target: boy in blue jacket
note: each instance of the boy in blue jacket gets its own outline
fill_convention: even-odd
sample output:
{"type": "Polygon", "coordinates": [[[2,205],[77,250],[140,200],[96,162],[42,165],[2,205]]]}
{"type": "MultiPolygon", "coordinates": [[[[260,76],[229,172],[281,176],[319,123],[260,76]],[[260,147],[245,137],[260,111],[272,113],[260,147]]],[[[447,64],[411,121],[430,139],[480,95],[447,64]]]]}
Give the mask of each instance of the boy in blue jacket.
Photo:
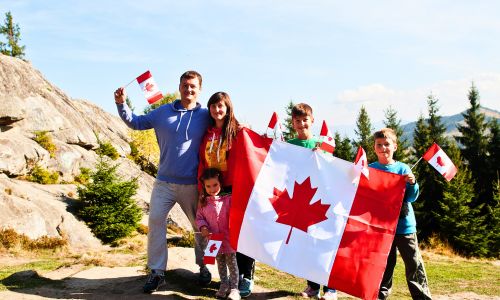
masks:
{"type": "Polygon", "coordinates": [[[419,194],[419,187],[414,175],[408,165],[393,159],[393,155],[397,148],[397,137],[393,129],[388,128],[384,128],[374,133],[374,149],[379,161],[369,164],[370,167],[396,174],[404,175],[407,183],[405,193],[393,243],[388,257],[387,264],[379,290],[378,299],[387,299],[392,289],[392,282],[394,270],[396,263],[396,249],[398,250],[405,264],[406,278],[410,293],[413,299],[431,299],[431,295],[428,287],[427,278],[422,258],[419,251],[416,230],[416,221],[413,209],[411,203],[415,201],[419,194]]]}

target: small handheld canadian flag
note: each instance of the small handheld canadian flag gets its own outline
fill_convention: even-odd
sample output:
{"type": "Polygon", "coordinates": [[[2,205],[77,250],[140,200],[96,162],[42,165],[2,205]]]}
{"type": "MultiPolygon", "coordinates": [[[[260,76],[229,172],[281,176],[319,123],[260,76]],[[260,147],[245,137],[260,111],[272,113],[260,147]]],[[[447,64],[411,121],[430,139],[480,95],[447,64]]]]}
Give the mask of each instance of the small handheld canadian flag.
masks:
{"type": "Polygon", "coordinates": [[[223,238],[223,234],[219,233],[215,233],[217,234],[211,234],[207,245],[205,249],[204,256],[204,263],[207,264],[215,264],[215,259],[221,247],[223,238]]]}
{"type": "Polygon", "coordinates": [[[359,145],[355,161],[355,166],[362,169],[361,170],[362,174],[366,175],[364,176],[369,179],[369,172],[367,158],[366,153],[362,147],[360,146],[359,145]]]}
{"type": "Polygon", "coordinates": [[[283,141],[283,134],[277,113],[275,112],[274,111],[266,131],[266,135],[268,138],[272,138],[276,139],[279,138],[283,141]]]}
{"type": "Polygon", "coordinates": [[[144,94],[149,104],[152,104],[162,99],[163,97],[162,93],[160,91],[149,70],[147,71],[136,78],[137,82],[139,83],[140,87],[144,94]]]}
{"type": "Polygon", "coordinates": [[[320,138],[322,138],[322,142],[320,148],[320,149],[330,153],[333,153],[335,149],[335,141],[330,131],[329,130],[325,121],[323,121],[322,126],[320,133],[320,138]]]}
{"type": "Polygon", "coordinates": [[[447,181],[449,181],[454,177],[457,172],[457,168],[456,167],[451,160],[443,150],[435,143],[424,153],[423,158],[437,170],[440,174],[444,176],[447,181]]]}

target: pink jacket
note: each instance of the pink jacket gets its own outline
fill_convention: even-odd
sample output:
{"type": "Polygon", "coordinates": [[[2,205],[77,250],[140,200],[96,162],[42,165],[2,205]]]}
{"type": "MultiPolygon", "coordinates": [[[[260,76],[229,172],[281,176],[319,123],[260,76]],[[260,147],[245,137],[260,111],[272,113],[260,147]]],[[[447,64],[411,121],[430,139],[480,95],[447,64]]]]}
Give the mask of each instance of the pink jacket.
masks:
{"type": "Polygon", "coordinates": [[[235,252],[230,245],[229,240],[229,214],[231,202],[231,195],[227,194],[219,197],[215,197],[211,196],[207,197],[207,203],[204,207],[198,206],[196,217],[196,224],[199,230],[202,226],[207,226],[210,233],[222,233],[224,237],[219,253],[233,253],[235,252]]]}

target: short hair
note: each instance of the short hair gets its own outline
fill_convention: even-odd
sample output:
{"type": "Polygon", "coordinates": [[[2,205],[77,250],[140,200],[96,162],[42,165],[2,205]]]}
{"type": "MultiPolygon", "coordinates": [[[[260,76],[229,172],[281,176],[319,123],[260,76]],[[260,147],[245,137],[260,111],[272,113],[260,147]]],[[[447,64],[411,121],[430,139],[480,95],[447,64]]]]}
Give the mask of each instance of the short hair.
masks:
{"type": "Polygon", "coordinates": [[[311,107],[308,104],[304,103],[300,103],[295,105],[294,105],[291,111],[292,118],[298,117],[309,116],[313,117],[313,111],[311,107]]]}
{"type": "Polygon", "coordinates": [[[390,128],[383,128],[378,131],[377,131],[373,134],[373,138],[374,140],[378,138],[386,138],[391,140],[395,143],[397,143],[397,136],[394,130],[390,128]]]}
{"type": "Polygon", "coordinates": [[[183,79],[189,79],[198,78],[199,82],[200,88],[202,87],[202,75],[197,72],[193,70],[190,70],[183,73],[180,78],[180,83],[181,83],[183,79]]]}

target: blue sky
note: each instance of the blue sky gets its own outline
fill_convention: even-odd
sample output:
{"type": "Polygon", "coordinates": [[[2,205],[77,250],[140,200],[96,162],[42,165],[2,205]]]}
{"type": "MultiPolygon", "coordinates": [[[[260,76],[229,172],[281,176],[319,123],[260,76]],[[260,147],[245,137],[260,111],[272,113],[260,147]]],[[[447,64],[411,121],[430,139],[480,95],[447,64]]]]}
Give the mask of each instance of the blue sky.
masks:
{"type": "MultiPolygon", "coordinates": [[[[52,82],[73,98],[90,100],[109,112],[116,114],[112,96],[114,90],[149,69],[163,93],[176,91],[180,74],[189,69],[199,70],[204,79],[200,101],[204,106],[213,92],[226,91],[231,95],[237,118],[260,132],[265,128],[273,111],[284,117],[284,109],[289,101],[309,103],[313,107],[316,120],[314,132],[319,132],[322,120],[326,120],[331,130],[352,136],[352,129],[362,104],[366,107],[373,124],[379,124],[384,118],[384,111],[390,106],[396,109],[404,122],[416,120],[419,114],[427,111],[426,97],[431,93],[438,97],[441,115],[452,115],[468,108],[467,93],[473,80],[479,90],[482,105],[500,111],[500,2],[496,1],[322,1],[315,0],[235,1],[52,1],[0,1],[0,13],[3,21],[5,12],[10,11],[21,29],[21,44],[26,45],[26,58],[52,82]]],[[[134,82],[126,89],[140,112],[147,103],[134,82]]]]}

